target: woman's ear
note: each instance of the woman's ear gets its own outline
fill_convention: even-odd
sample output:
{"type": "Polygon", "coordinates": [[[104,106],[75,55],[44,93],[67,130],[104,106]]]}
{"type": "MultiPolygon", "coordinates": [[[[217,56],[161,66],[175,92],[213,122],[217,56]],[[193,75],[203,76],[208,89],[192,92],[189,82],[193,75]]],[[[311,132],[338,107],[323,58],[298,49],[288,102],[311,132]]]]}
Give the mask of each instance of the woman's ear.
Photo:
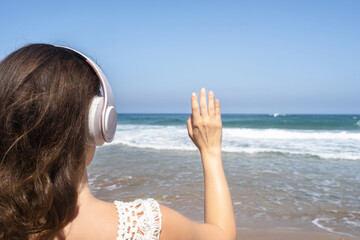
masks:
{"type": "Polygon", "coordinates": [[[85,152],[86,150],[85,154],[86,166],[87,166],[91,163],[95,153],[96,146],[94,146],[86,145],[85,152]]]}

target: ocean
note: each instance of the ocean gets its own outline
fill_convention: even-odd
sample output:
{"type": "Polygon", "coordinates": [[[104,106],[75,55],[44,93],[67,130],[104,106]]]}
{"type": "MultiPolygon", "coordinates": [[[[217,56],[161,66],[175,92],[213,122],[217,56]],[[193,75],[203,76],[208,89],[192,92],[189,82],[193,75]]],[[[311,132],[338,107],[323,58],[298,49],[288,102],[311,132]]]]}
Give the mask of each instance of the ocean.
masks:
{"type": "MultiPolygon", "coordinates": [[[[223,128],[223,162],[233,201],[238,229],[287,229],[327,231],[360,238],[360,115],[297,115],[275,114],[248,115],[240,114],[222,114],[223,128]]],[[[203,179],[200,155],[188,136],[186,126],[187,114],[119,114],[117,132],[113,142],[97,148],[93,162],[89,167],[89,180],[93,193],[98,197],[107,201],[120,200],[128,201],[138,198],[155,198],[161,203],[171,207],[195,221],[203,221],[203,179]]]]}

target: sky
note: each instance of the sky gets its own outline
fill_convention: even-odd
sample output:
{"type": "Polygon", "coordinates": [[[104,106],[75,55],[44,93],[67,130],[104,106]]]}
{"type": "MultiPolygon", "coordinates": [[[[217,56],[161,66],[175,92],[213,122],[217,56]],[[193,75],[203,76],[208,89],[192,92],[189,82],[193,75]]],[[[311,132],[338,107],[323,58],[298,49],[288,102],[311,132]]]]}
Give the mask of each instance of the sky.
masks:
{"type": "Polygon", "coordinates": [[[300,113],[360,114],[360,1],[342,0],[313,0],[291,1],[265,0],[231,1],[225,0],[211,1],[194,0],[170,1],[149,0],[113,1],[50,1],[46,0],[16,1],[0,0],[0,60],[18,48],[31,43],[46,43],[70,46],[90,56],[101,66],[113,88],[118,113],[190,113],[190,96],[192,92],[198,92],[202,87],[214,91],[216,96],[220,101],[223,113],[300,113]]]}

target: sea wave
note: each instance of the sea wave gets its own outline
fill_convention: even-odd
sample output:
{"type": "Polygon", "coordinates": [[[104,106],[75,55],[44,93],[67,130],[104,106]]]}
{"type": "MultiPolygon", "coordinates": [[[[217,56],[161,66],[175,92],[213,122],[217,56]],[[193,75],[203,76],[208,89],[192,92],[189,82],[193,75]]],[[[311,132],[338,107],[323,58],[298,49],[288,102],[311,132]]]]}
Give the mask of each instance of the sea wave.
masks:
{"type": "Polygon", "coordinates": [[[286,114],[276,113],[272,114],[269,114],[269,116],[272,116],[276,118],[276,117],[281,116],[286,116],[286,114]]]}
{"type": "MultiPolygon", "coordinates": [[[[322,131],[302,130],[262,129],[223,128],[223,141],[222,148],[224,152],[253,154],[263,153],[308,155],[328,159],[337,159],[360,160],[360,151],[358,147],[360,144],[360,132],[338,131],[322,131]]],[[[154,149],[161,150],[173,150],[194,151],[196,149],[188,136],[186,128],[179,126],[164,126],[123,124],[117,126],[117,133],[113,142],[105,145],[120,144],[133,147],[154,149]]]]}
{"type": "Polygon", "coordinates": [[[247,129],[232,129],[230,130],[224,129],[225,134],[229,135],[231,137],[238,137],[252,139],[277,139],[298,140],[300,139],[307,140],[315,139],[320,140],[360,140],[360,133],[356,132],[336,131],[319,131],[305,130],[301,131],[293,130],[269,129],[263,129],[265,130],[257,129],[247,129]]]}

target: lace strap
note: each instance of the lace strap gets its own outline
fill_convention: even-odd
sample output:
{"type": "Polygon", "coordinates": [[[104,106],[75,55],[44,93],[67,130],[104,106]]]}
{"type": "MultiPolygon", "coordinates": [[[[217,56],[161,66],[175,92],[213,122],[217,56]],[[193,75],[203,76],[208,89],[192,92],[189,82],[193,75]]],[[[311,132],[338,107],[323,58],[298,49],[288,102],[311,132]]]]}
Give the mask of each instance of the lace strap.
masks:
{"type": "Polygon", "coordinates": [[[118,226],[118,235],[117,240],[158,240],[160,235],[161,227],[161,214],[158,202],[151,198],[146,200],[138,199],[132,202],[113,201],[117,208],[119,225],[118,226]]]}

